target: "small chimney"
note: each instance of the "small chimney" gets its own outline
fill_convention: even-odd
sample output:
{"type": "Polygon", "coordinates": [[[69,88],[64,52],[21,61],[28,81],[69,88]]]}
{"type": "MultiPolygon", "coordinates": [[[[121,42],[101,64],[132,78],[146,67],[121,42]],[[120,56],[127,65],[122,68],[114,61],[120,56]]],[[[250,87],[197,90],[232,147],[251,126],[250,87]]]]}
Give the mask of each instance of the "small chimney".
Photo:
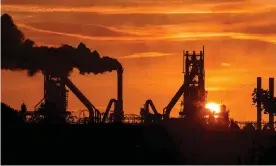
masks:
{"type": "Polygon", "coordinates": [[[114,122],[117,123],[121,123],[123,120],[124,115],[123,108],[123,69],[121,68],[122,69],[118,69],[117,72],[117,101],[115,110],[114,115],[114,122]]]}

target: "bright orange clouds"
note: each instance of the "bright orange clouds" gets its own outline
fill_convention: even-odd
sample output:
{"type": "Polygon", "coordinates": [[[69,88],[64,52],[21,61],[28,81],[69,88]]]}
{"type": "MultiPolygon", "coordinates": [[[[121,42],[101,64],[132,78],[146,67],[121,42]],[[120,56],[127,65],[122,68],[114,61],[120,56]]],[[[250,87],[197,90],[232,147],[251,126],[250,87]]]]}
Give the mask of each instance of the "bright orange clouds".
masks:
{"type": "MultiPolygon", "coordinates": [[[[29,4],[30,5],[22,5],[4,4],[3,6],[5,11],[10,12],[67,12],[90,13],[113,14],[182,14],[195,14],[218,13],[247,13],[264,12],[275,8],[275,6],[269,4],[265,4],[261,5],[254,3],[249,3],[246,1],[222,3],[211,3],[213,2],[205,3],[201,3],[197,4],[196,2],[187,4],[183,3],[179,3],[178,1],[170,1],[172,2],[167,1],[166,3],[151,3],[140,5],[131,4],[127,5],[93,5],[94,4],[75,7],[74,5],[66,5],[69,3],[66,3],[62,6],[57,7],[53,4],[46,4],[41,6],[29,4]]],[[[126,1],[127,4],[132,1],[126,1]]]]}

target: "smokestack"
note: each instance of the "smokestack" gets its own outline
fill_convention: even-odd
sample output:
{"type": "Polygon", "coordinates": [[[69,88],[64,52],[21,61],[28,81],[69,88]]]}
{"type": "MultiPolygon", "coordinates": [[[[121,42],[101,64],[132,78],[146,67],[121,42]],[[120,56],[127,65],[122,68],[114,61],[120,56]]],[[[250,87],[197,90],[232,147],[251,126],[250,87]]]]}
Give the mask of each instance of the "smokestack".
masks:
{"type": "MultiPolygon", "coordinates": [[[[274,78],[269,78],[269,93],[270,99],[273,99],[274,97],[274,78]]],[[[274,114],[270,112],[274,111],[270,109],[274,109],[270,107],[269,110],[270,108],[269,113],[270,111],[269,116],[269,125],[271,129],[274,129],[274,114]]]]}
{"type": "MultiPolygon", "coordinates": [[[[101,57],[97,51],[91,51],[85,44],[81,43],[76,47],[68,45],[62,45],[58,47],[36,46],[34,41],[24,38],[24,34],[18,29],[9,15],[3,14],[1,17],[1,38],[2,42],[1,43],[1,69],[8,70],[26,70],[29,76],[32,76],[41,71],[45,75],[44,80],[45,86],[44,96],[57,103],[57,100],[53,96],[57,96],[58,92],[52,88],[49,93],[48,89],[52,82],[60,84],[54,80],[50,80],[49,75],[53,78],[60,78],[64,76],[68,76],[73,70],[74,68],[79,70],[80,74],[91,74],[89,73],[97,74],[115,70],[118,70],[118,106],[116,110],[116,121],[122,121],[123,117],[122,100],[122,74],[123,72],[121,64],[116,59],[108,57],[101,57]]],[[[66,95],[64,86],[63,84],[61,89],[63,94],[62,101],[64,101],[66,95]]]]}
{"type": "Polygon", "coordinates": [[[122,122],[124,117],[123,104],[123,68],[121,68],[117,70],[117,99],[116,108],[114,114],[114,122],[116,123],[120,123],[122,122]]]}
{"type": "Polygon", "coordinates": [[[257,130],[259,130],[260,132],[261,128],[261,121],[262,117],[260,116],[262,116],[261,111],[261,104],[259,100],[260,98],[261,86],[261,82],[262,78],[261,77],[257,77],[257,95],[256,93],[257,97],[256,95],[257,99],[257,130]]]}

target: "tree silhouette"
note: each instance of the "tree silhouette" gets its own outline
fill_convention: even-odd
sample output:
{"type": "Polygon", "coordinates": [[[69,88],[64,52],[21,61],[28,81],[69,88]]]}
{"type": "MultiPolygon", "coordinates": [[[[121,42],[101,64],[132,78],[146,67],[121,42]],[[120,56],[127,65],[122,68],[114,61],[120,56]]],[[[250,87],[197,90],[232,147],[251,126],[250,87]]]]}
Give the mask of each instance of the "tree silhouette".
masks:
{"type": "Polygon", "coordinates": [[[256,105],[257,107],[257,102],[260,102],[261,104],[261,110],[265,112],[266,113],[274,113],[272,114],[276,115],[276,99],[275,97],[271,98],[270,94],[269,96],[269,91],[267,90],[261,89],[260,92],[259,99],[257,93],[257,89],[255,88],[252,94],[252,97],[253,105],[256,105]]]}

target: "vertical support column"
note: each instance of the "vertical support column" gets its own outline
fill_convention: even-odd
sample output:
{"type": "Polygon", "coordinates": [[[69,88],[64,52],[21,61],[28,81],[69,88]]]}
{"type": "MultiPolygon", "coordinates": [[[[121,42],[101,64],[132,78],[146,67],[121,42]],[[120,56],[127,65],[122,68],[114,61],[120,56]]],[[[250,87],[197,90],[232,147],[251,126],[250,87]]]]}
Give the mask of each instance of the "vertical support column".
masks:
{"type": "Polygon", "coordinates": [[[183,67],[182,65],[183,69],[183,73],[185,77],[185,49],[183,52],[183,67]]]}
{"type": "MultiPolygon", "coordinates": [[[[274,97],[274,78],[269,78],[269,95],[272,100],[274,97]]],[[[269,125],[271,129],[274,129],[274,114],[272,113],[273,109],[272,111],[273,108],[270,107],[269,110],[269,125]]]]}
{"type": "Polygon", "coordinates": [[[45,99],[46,92],[45,88],[46,90],[46,75],[43,71],[44,84],[43,90],[44,94],[43,95],[45,96],[43,96],[45,99]]]}
{"type": "Polygon", "coordinates": [[[205,71],[204,67],[204,47],[203,45],[203,50],[201,51],[200,52],[200,63],[199,61],[200,67],[199,82],[201,101],[202,103],[202,107],[204,108],[206,103],[205,88],[205,76],[204,69],[205,71]]]}
{"type": "Polygon", "coordinates": [[[260,116],[262,116],[261,111],[261,102],[259,101],[261,89],[261,77],[257,77],[257,95],[256,93],[257,97],[256,95],[257,99],[257,130],[261,130],[261,121],[262,117],[260,116]]]}
{"type": "Polygon", "coordinates": [[[59,79],[60,82],[59,83],[60,95],[59,93],[60,103],[60,107],[61,107],[59,111],[60,111],[61,114],[65,114],[67,110],[67,94],[65,84],[64,78],[63,80],[62,78],[67,76],[61,76],[59,79]]]}
{"type": "Polygon", "coordinates": [[[202,57],[202,66],[203,72],[202,70],[203,78],[204,82],[203,85],[204,93],[203,91],[205,98],[205,102],[207,98],[206,94],[205,83],[205,53],[204,46],[203,44],[202,57]]]}
{"type": "Polygon", "coordinates": [[[115,110],[114,115],[114,122],[116,123],[120,123],[122,122],[124,117],[123,106],[123,70],[122,68],[117,70],[117,80],[118,78],[117,87],[117,101],[115,110]]]}

